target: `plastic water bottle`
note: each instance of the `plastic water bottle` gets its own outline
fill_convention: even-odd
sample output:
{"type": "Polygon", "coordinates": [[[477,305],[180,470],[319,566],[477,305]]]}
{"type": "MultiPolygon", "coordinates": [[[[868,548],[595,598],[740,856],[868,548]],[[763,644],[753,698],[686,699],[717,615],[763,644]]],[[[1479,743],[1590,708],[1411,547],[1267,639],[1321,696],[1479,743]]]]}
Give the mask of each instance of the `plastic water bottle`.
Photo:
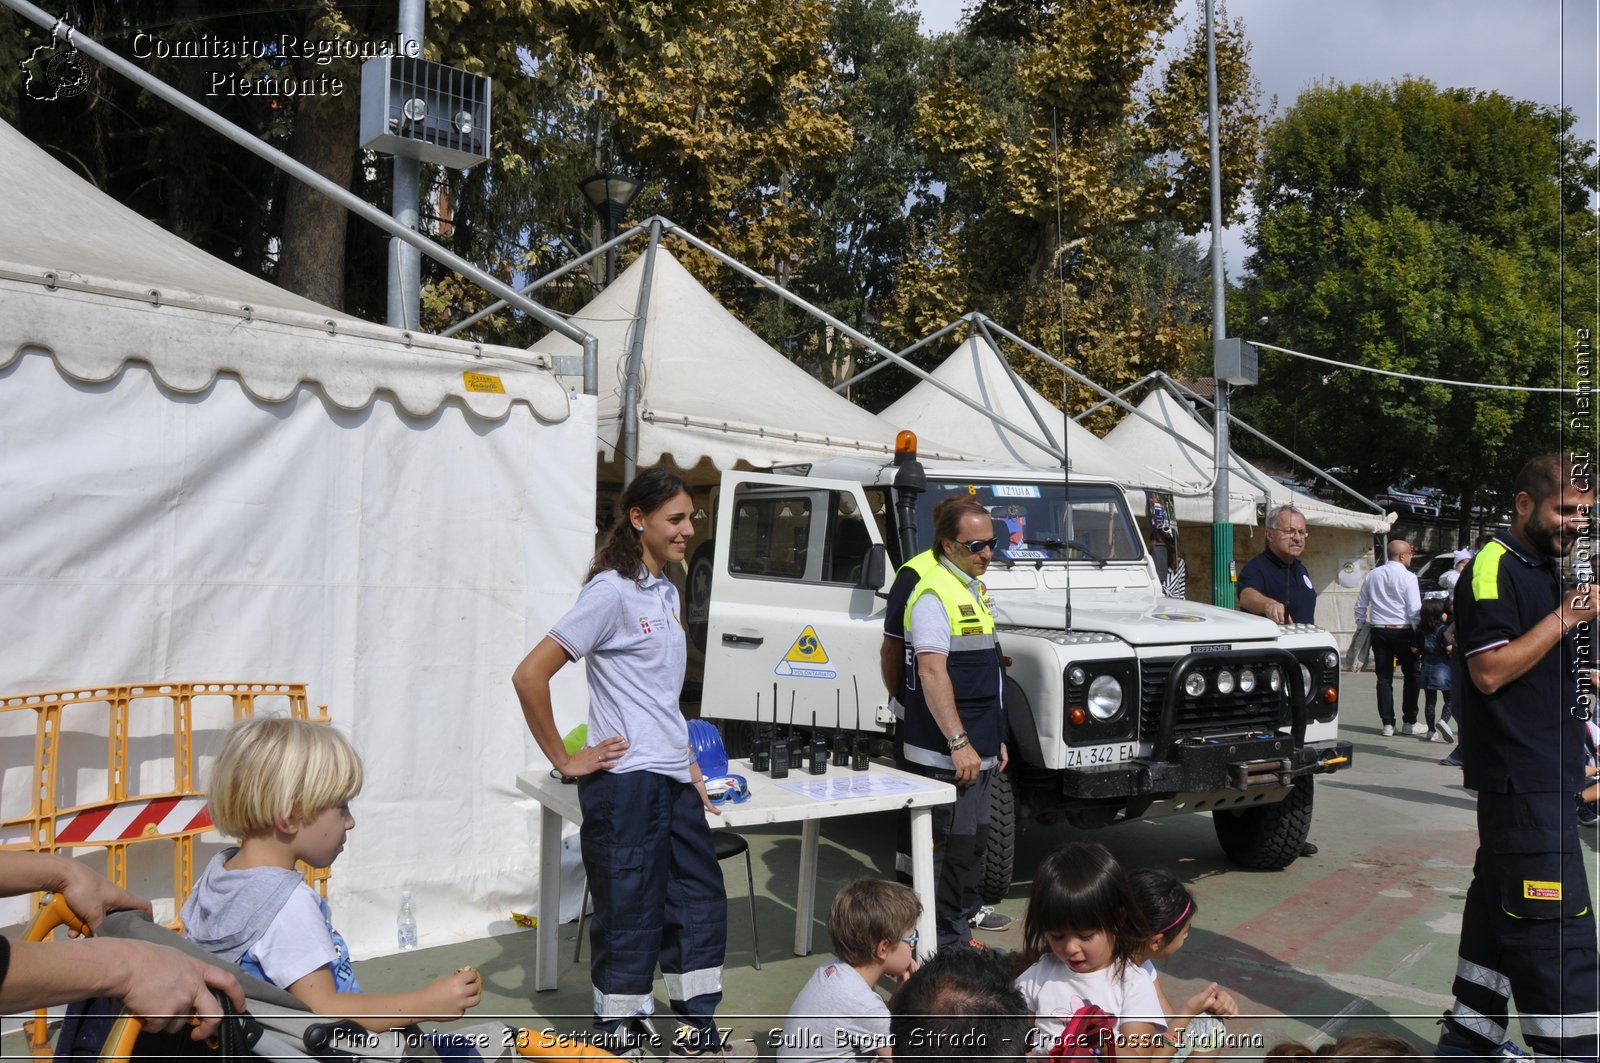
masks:
{"type": "Polygon", "coordinates": [[[399,948],[405,952],[418,947],[418,931],[411,891],[405,889],[402,893],[397,922],[397,937],[399,948]]]}

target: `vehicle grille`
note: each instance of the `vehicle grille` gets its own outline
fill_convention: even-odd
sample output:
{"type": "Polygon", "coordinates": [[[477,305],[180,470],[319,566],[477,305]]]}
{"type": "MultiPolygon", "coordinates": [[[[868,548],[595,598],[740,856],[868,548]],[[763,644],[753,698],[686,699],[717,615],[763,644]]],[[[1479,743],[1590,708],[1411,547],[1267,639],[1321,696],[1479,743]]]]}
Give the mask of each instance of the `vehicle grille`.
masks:
{"type": "MultiPolygon", "coordinates": [[[[1201,666],[1207,680],[1207,692],[1195,699],[1180,693],[1173,733],[1175,741],[1195,736],[1211,736],[1275,730],[1289,720],[1287,695],[1270,691],[1265,681],[1270,662],[1231,659],[1201,666]],[[1214,692],[1214,675],[1225,666],[1236,675],[1244,668],[1253,668],[1260,679],[1256,690],[1249,694],[1237,692],[1224,696],[1214,692]]],[[[1141,661],[1140,680],[1141,701],[1139,736],[1145,741],[1157,736],[1169,676],[1177,661],[1170,659],[1141,661]]]]}

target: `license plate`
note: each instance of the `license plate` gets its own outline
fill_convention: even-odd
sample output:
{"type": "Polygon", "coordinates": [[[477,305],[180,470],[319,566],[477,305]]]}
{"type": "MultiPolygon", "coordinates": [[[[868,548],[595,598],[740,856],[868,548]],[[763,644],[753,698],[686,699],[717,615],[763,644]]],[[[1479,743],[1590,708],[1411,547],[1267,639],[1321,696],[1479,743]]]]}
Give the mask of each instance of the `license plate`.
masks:
{"type": "Polygon", "coordinates": [[[1068,747],[1066,767],[1071,768],[1121,763],[1133,759],[1137,754],[1137,743],[1132,741],[1087,746],[1068,747]]]}

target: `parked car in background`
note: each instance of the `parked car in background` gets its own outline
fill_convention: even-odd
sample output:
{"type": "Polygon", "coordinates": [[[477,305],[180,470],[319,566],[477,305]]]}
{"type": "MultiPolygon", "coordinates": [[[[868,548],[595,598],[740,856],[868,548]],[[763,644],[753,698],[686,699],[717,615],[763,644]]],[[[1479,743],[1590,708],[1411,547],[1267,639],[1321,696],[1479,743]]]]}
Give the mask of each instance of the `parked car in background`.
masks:
{"type": "Polygon", "coordinates": [[[1440,586],[1439,579],[1444,573],[1452,569],[1455,563],[1453,551],[1432,555],[1416,572],[1422,599],[1426,600],[1434,598],[1449,598],[1449,592],[1440,586]]]}
{"type": "Polygon", "coordinates": [[[1389,486],[1384,493],[1377,495],[1374,500],[1384,505],[1393,506],[1397,513],[1408,515],[1437,518],[1443,514],[1445,499],[1444,492],[1438,489],[1417,484],[1412,480],[1402,484],[1389,486]]]}

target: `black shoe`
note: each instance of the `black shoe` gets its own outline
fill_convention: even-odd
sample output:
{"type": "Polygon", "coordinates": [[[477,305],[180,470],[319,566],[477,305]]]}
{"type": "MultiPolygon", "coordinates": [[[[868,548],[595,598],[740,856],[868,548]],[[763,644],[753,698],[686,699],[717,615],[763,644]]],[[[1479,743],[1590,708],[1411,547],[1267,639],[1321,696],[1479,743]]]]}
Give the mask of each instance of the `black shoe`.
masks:
{"type": "Polygon", "coordinates": [[[1302,857],[1307,857],[1317,855],[1319,848],[1316,844],[1309,841],[1306,841],[1301,844],[1298,855],[1302,857]]]}

